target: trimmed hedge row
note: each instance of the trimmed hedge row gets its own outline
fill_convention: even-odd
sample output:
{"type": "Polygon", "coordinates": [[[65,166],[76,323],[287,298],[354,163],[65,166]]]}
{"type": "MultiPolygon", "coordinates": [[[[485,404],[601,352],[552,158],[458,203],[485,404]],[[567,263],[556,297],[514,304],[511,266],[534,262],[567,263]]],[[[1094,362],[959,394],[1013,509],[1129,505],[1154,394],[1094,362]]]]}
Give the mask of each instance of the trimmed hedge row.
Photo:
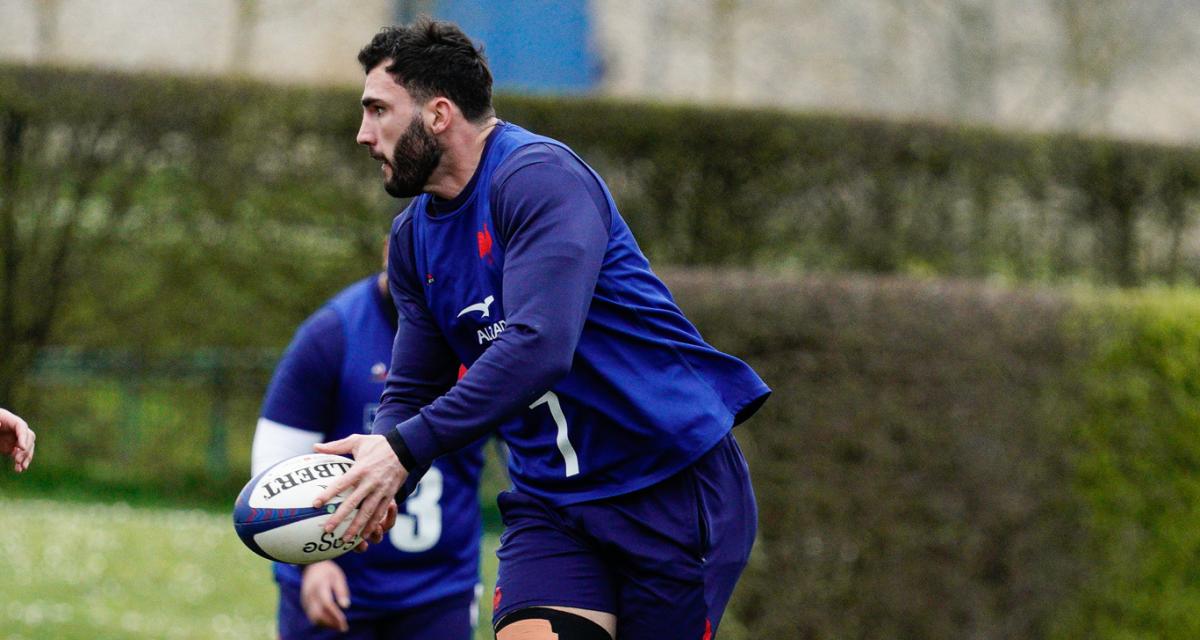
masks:
{"type": "MultiPolygon", "coordinates": [[[[359,115],[358,90],[267,86],[248,82],[0,65],[0,310],[0,402],[6,402],[42,346],[55,343],[107,347],[135,344],[148,351],[220,346],[277,348],[314,304],[378,261],[379,244],[397,204],[383,194],[376,164],[353,142],[359,115]],[[262,316],[264,306],[282,311],[262,316]]],[[[496,100],[500,116],[568,142],[604,175],[643,247],[656,264],[750,266],[797,270],[984,276],[1037,281],[1090,280],[1128,285],[1149,281],[1200,282],[1200,245],[1192,241],[1200,208],[1200,150],[1064,136],[1027,136],[993,131],[807,114],[623,103],[601,100],[501,96],[496,100]]]]}
{"type": "Polygon", "coordinates": [[[1084,508],[1078,526],[1089,532],[1083,552],[1089,557],[1088,580],[1053,627],[1056,638],[1194,638],[1200,636],[1200,568],[1195,560],[1200,552],[1200,298],[1193,292],[1143,292],[1115,295],[1091,301],[1092,313],[1076,317],[1074,334],[1094,337],[1090,355],[1066,373],[1077,381],[1080,396],[1072,432],[1076,448],[1072,462],[1072,488],[1084,508]]]}
{"type": "MultiPolygon", "coordinates": [[[[777,265],[780,261],[809,268],[975,275],[999,273],[1021,279],[1090,278],[1127,285],[1155,279],[1200,281],[1200,253],[1187,240],[1197,227],[1195,204],[1200,195],[1200,150],[1057,135],[1026,135],[982,129],[795,113],[622,103],[603,100],[499,96],[498,115],[569,143],[604,174],[650,257],[676,264],[777,265]]],[[[125,167],[166,179],[176,203],[228,216],[249,209],[262,219],[321,225],[344,237],[343,225],[365,217],[377,224],[395,206],[380,193],[376,168],[352,142],[359,118],[356,90],[279,87],[243,82],[0,66],[0,119],[12,150],[28,153],[32,168],[78,167],[85,175],[98,171],[110,179],[95,192],[120,201],[116,190],[148,187],[117,180],[125,167]]]]}
{"type": "Polygon", "coordinates": [[[709,340],[750,360],[776,389],[761,414],[738,431],[753,470],[761,511],[760,545],[731,608],[746,637],[813,638],[1192,638],[1200,631],[1200,591],[1195,558],[1200,549],[1200,299],[1194,292],[1101,294],[1009,289],[978,283],[855,277],[789,279],[751,274],[673,273],[673,289],[709,340]]]}
{"type": "MultiPolygon", "coordinates": [[[[750,361],[775,389],[774,397],[737,433],[752,467],[760,509],[760,538],[750,567],[734,598],[722,635],[731,638],[885,639],[1195,637],[1200,627],[1200,584],[1194,559],[1200,546],[1200,296],[1194,292],[1120,293],[1014,290],[983,283],[862,277],[786,277],[749,272],[666,271],[664,277],[709,341],[750,361]]],[[[239,486],[264,377],[247,371],[227,390],[222,418],[234,427],[224,445],[232,472],[211,476],[211,406],[202,383],[129,376],[141,394],[129,402],[118,382],[45,385],[32,389],[35,424],[42,425],[38,465],[24,478],[0,473],[0,492],[70,485],[139,496],[227,502],[239,486]],[[129,409],[142,411],[142,428],[129,430],[129,409]]]]}
{"type": "Polygon", "coordinates": [[[820,638],[1037,638],[1078,586],[1087,562],[1075,553],[1085,535],[1078,527],[1080,506],[1071,488],[1069,421],[1062,419],[1055,396],[1074,348],[1061,329],[1071,305],[1060,296],[954,282],[930,283],[898,279],[844,278],[774,279],[713,273],[685,276],[674,289],[712,342],[750,359],[776,390],[763,412],[738,433],[751,463],[760,502],[762,531],[758,553],[735,599],[734,611],[755,637],[820,638]]]}

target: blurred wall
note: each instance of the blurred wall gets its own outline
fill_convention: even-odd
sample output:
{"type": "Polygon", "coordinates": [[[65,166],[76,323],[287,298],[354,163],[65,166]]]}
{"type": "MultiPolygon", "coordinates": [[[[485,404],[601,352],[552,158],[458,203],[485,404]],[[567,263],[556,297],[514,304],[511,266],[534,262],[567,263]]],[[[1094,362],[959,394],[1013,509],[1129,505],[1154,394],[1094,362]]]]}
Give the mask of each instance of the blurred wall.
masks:
{"type": "Polygon", "coordinates": [[[603,91],[613,95],[852,112],[929,119],[994,123],[1004,127],[1069,130],[1160,140],[1200,140],[1200,3],[1188,0],[809,0],[594,0],[599,48],[605,52],[603,91]]]}
{"type": "Polygon", "coordinates": [[[165,2],[158,0],[0,0],[0,59],[25,62],[99,66],[129,70],[143,69],[206,74],[243,74],[272,80],[314,82],[347,82],[361,78],[355,57],[357,51],[379,27],[393,21],[391,0],[354,0],[352,12],[345,0],[194,0],[165,2]]]}
{"type": "Polygon", "coordinates": [[[128,69],[163,69],[193,73],[239,73],[272,80],[357,84],[361,79],[353,56],[380,26],[426,13],[458,21],[483,42],[494,59],[498,88],[521,91],[596,92],[613,96],[836,111],[896,117],[990,123],[1009,128],[1072,131],[1166,141],[1200,141],[1200,3],[1188,0],[724,0],[57,0],[0,0],[0,60],[98,65],[128,69]]]}

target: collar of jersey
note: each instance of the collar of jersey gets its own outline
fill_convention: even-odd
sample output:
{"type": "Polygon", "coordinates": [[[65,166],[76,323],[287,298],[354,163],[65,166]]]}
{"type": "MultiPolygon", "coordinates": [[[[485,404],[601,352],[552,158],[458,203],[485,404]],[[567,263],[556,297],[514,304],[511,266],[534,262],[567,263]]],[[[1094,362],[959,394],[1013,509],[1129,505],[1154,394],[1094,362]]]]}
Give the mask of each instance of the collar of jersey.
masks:
{"type": "Polygon", "coordinates": [[[426,218],[431,221],[439,221],[451,218],[464,209],[466,205],[475,194],[476,187],[480,174],[499,131],[507,124],[503,120],[498,120],[496,125],[488,136],[475,171],[470,180],[458,195],[449,200],[442,200],[432,195],[428,196],[423,212],[426,218]]]}

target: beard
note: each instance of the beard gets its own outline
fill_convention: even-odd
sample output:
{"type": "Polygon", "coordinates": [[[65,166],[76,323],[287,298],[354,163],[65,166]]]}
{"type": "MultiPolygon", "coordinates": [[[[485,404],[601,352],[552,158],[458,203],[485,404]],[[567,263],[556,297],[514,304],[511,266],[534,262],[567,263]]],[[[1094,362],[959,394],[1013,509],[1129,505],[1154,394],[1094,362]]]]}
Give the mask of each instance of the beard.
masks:
{"type": "Polygon", "coordinates": [[[398,198],[409,198],[421,194],[432,173],[439,163],[442,151],[435,137],[424,128],[419,114],[399,139],[394,147],[392,160],[385,160],[390,168],[392,175],[385,183],[385,191],[392,196],[398,198]]]}

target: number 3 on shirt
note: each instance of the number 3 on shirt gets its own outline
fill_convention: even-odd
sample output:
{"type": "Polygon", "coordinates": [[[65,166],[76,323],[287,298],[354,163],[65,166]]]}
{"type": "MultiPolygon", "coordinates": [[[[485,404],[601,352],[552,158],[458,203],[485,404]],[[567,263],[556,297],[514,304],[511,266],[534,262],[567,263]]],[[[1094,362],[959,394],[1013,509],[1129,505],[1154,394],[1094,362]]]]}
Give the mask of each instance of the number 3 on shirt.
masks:
{"type": "Polygon", "coordinates": [[[577,455],[568,437],[568,426],[557,395],[552,391],[548,391],[529,406],[531,410],[543,404],[546,405],[557,427],[556,444],[564,459],[567,478],[579,474],[579,465],[577,455]]]}
{"type": "Polygon", "coordinates": [[[431,467],[422,478],[413,494],[406,499],[402,508],[404,512],[398,513],[395,524],[389,533],[390,542],[399,550],[413,553],[427,551],[439,541],[442,530],[442,514],[439,502],[443,492],[443,475],[437,467],[431,467]]]}

